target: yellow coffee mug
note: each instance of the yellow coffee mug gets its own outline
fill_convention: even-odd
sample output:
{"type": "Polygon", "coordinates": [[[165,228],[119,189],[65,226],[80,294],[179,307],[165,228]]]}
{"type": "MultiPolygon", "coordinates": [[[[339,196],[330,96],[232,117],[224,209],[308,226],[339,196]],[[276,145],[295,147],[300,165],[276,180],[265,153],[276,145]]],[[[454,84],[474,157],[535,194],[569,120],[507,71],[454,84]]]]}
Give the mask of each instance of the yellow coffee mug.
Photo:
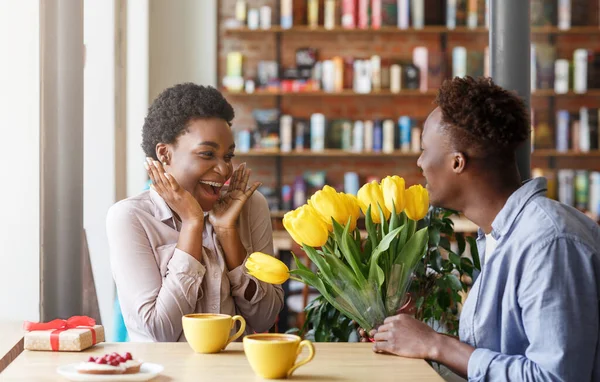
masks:
{"type": "Polygon", "coordinates": [[[266,379],[277,379],[289,377],[297,368],[310,362],[314,357],[315,352],[313,344],[307,340],[302,341],[300,337],[295,335],[283,334],[266,333],[264,334],[255,334],[244,337],[243,342],[244,351],[252,369],[259,376],[266,379]],[[298,362],[295,361],[302,351],[303,347],[308,348],[309,353],[308,357],[298,362]]]}
{"type": "Polygon", "coordinates": [[[241,336],[245,329],[246,323],[243,317],[238,315],[232,316],[224,314],[220,314],[198,313],[199,314],[189,314],[182,317],[183,330],[188,343],[196,353],[217,353],[224,349],[228,344],[241,336]],[[230,335],[231,331],[234,328],[236,320],[240,322],[240,328],[234,335],[230,335]]]}

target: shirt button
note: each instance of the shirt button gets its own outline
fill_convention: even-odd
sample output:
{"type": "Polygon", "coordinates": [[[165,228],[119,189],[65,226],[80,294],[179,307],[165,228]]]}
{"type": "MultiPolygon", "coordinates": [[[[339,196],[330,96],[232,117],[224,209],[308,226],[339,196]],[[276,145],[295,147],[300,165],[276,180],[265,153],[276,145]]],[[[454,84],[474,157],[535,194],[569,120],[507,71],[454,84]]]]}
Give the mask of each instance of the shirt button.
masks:
{"type": "Polygon", "coordinates": [[[212,304],[211,309],[216,311],[217,307],[217,305],[213,305],[212,304]]]}
{"type": "Polygon", "coordinates": [[[213,276],[215,279],[219,277],[219,273],[218,272],[214,272],[213,276]]]}

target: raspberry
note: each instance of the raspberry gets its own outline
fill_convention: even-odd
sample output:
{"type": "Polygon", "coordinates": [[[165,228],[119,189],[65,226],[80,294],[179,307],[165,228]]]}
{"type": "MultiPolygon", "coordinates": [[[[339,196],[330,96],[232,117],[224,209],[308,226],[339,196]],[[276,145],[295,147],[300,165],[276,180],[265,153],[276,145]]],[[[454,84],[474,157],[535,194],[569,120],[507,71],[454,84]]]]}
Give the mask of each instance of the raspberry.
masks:
{"type": "Polygon", "coordinates": [[[120,363],[118,361],[114,360],[110,362],[110,365],[113,366],[119,366],[120,363]]]}
{"type": "Polygon", "coordinates": [[[95,357],[91,357],[91,355],[88,359],[88,362],[95,362],[96,360],[96,358],[95,357]]]}
{"type": "Polygon", "coordinates": [[[107,360],[103,358],[100,358],[95,361],[98,364],[107,364],[107,360]]]}
{"type": "Polygon", "coordinates": [[[125,353],[125,359],[128,360],[132,360],[133,358],[131,353],[130,352],[126,352],[128,353],[125,353]]]}

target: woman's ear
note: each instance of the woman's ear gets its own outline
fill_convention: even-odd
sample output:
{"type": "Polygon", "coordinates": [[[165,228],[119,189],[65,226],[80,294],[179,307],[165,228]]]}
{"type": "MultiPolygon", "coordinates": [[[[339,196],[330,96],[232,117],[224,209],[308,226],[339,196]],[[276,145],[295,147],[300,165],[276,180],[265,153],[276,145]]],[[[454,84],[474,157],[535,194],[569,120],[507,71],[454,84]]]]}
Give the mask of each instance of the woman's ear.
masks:
{"type": "Polygon", "coordinates": [[[454,173],[459,174],[460,174],[465,170],[467,163],[467,159],[464,153],[460,152],[456,152],[455,154],[454,152],[453,165],[453,169],[454,173]]]}
{"type": "Polygon", "coordinates": [[[171,155],[169,147],[166,144],[162,143],[158,143],[156,146],[156,155],[159,161],[162,163],[163,167],[169,165],[171,160],[171,155]]]}

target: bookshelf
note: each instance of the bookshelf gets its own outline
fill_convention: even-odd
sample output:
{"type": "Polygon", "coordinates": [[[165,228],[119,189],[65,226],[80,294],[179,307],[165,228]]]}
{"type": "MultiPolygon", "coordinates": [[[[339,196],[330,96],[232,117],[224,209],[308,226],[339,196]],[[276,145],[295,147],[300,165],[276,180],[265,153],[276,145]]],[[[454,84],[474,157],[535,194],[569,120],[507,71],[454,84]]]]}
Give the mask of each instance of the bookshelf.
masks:
{"type": "MultiPolygon", "coordinates": [[[[489,30],[484,27],[470,28],[463,26],[458,26],[453,29],[449,29],[445,26],[425,26],[420,29],[410,28],[404,29],[400,29],[396,27],[384,26],[378,29],[366,28],[367,29],[335,27],[331,29],[327,29],[323,27],[312,28],[307,26],[295,26],[288,29],[284,29],[278,26],[273,26],[268,29],[251,29],[244,27],[226,28],[225,33],[230,35],[241,34],[295,34],[299,33],[310,34],[338,34],[342,33],[349,34],[447,34],[488,34],[489,30]]],[[[600,27],[594,26],[573,26],[568,29],[560,29],[554,26],[546,27],[531,27],[531,33],[535,35],[570,35],[585,34],[600,35],[600,27]]]]}
{"type": "MultiPolygon", "coordinates": [[[[450,30],[444,25],[427,25],[419,29],[412,28],[400,29],[394,26],[383,26],[377,29],[348,29],[340,26],[339,13],[335,28],[327,29],[323,27],[323,20],[314,28],[301,24],[295,16],[299,13],[296,5],[305,1],[294,1],[294,26],[286,30],[273,24],[269,29],[250,29],[246,27],[231,27],[227,20],[235,17],[235,0],[219,0],[218,78],[220,84],[225,72],[227,52],[238,51],[244,55],[244,68],[248,78],[257,78],[257,65],[260,60],[277,62],[280,79],[284,69],[293,65],[295,51],[302,47],[312,47],[319,51],[318,61],[338,56],[360,59],[378,54],[382,60],[411,60],[413,47],[423,46],[440,55],[440,60],[428,65],[437,65],[434,71],[444,80],[452,74],[452,55],[454,47],[463,46],[469,51],[474,50],[482,51],[488,43],[488,29],[481,26],[472,29],[461,24],[450,30]]],[[[252,93],[221,90],[237,111],[233,128],[253,126],[255,109],[275,109],[294,118],[308,119],[312,113],[323,113],[328,120],[345,119],[355,120],[392,119],[396,121],[399,116],[410,115],[420,127],[432,108],[438,85],[433,81],[426,91],[401,89],[398,93],[387,90],[359,93],[345,87],[342,91],[329,92],[312,90],[292,92],[277,88],[264,90],[257,87],[252,93]]],[[[424,181],[415,163],[420,153],[396,150],[390,153],[374,152],[356,152],[338,149],[312,151],[307,148],[303,151],[281,152],[277,149],[252,149],[246,152],[237,151],[235,160],[238,164],[245,160],[253,171],[253,175],[274,192],[276,198],[281,197],[282,185],[292,185],[295,176],[304,171],[327,170],[327,184],[338,186],[343,183],[344,171],[357,171],[363,184],[370,175],[381,177],[394,173],[405,177],[407,185],[424,181]]],[[[532,43],[549,43],[556,47],[556,59],[572,59],[574,50],[580,47],[600,51],[600,28],[596,19],[595,25],[573,26],[568,29],[561,29],[556,26],[531,26],[532,43]]],[[[538,109],[545,113],[545,121],[554,134],[556,110],[564,109],[574,111],[584,106],[594,110],[600,108],[600,89],[589,88],[585,93],[568,92],[559,94],[552,89],[538,89],[531,93],[531,104],[536,113],[536,124],[541,118],[538,109]]],[[[585,152],[575,150],[559,151],[553,147],[539,146],[532,153],[532,166],[545,168],[555,171],[568,168],[600,171],[600,150],[585,152]]],[[[265,0],[260,4],[271,6],[273,11],[272,23],[278,24],[280,2],[276,0],[265,0]]],[[[271,205],[274,211],[281,211],[281,203],[271,205]]],[[[273,220],[281,220],[282,213],[274,213],[273,220]]],[[[535,140],[539,139],[536,126],[535,140]]],[[[553,136],[549,144],[555,145],[553,136]]]]}
{"type": "MultiPolygon", "coordinates": [[[[286,97],[436,97],[437,90],[429,90],[425,91],[406,89],[401,90],[400,92],[394,93],[388,90],[374,91],[367,93],[358,93],[351,90],[346,90],[339,92],[310,91],[287,92],[279,90],[257,90],[251,93],[247,93],[243,91],[237,92],[232,92],[225,89],[221,89],[222,93],[227,97],[273,97],[277,96],[286,97]]],[[[566,93],[558,93],[551,89],[539,89],[531,93],[532,97],[546,98],[547,97],[563,98],[584,97],[600,97],[600,89],[591,89],[583,93],[575,93],[573,90],[566,93]]]]}
{"type": "MultiPolygon", "coordinates": [[[[324,158],[347,157],[384,158],[403,157],[417,159],[420,153],[406,152],[397,150],[391,153],[375,152],[356,152],[338,149],[327,149],[323,151],[314,151],[310,150],[300,151],[282,152],[276,149],[267,149],[263,150],[251,150],[247,152],[236,151],[236,158],[259,157],[307,157],[324,158]]],[[[532,158],[563,157],[573,157],[591,159],[596,158],[600,159],[600,150],[590,151],[591,152],[571,151],[562,152],[555,150],[540,149],[532,152],[532,158]]]]}

